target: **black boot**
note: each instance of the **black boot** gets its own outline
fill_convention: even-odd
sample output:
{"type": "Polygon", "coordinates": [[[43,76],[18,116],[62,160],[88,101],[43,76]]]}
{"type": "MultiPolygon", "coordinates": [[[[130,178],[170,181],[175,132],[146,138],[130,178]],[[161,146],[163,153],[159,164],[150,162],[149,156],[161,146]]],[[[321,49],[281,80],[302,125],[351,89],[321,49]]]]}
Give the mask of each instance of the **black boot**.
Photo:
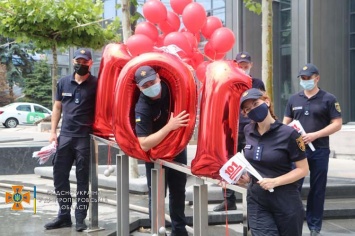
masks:
{"type": "Polygon", "coordinates": [[[77,220],[76,223],[76,231],[80,232],[87,229],[87,224],[86,226],[85,220],[77,220]]]}
{"type": "Polygon", "coordinates": [[[226,207],[225,201],[224,201],[215,207],[214,206],[213,211],[223,211],[228,210],[228,211],[232,210],[236,210],[237,209],[236,205],[234,201],[228,201],[227,199],[227,210],[226,207]]]}
{"type": "Polygon", "coordinates": [[[65,219],[55,218],[54,220],[46,224],[44,227],[48,230],[60,228],[66,227],[70,227],[72,226],[72,222],[71,219],[65,219]]]}

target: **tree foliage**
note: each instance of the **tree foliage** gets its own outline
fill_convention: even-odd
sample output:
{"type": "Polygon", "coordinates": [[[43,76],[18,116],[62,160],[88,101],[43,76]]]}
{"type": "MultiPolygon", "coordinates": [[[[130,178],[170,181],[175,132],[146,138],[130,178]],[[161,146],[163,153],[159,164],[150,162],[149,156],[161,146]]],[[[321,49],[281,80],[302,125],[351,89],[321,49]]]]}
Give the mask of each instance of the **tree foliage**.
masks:
{"type": "Polygon", "coordinates": [[[102,18],[103,12],[103,5],[102,1],[84,0],[11,0],[0,0],[0,34],[14,39],[18,42],[32,42],[40,49],[51,49],[53,54],[52,92],[52,98],[54,98],[55,88],[57,80],[57,72],[58,68],[57,53],[58,47],[68,47],[70,46],[87,47],[95,49],[99,49],[111,40],[115,41],[119,40],[116,33],[119,26],[119,20],[115,19],[109,24],[102,18]]]}
{"type": "Polygon", "coordinates": [[[256,13],[258,15],[260,15],[262,11],[262,8],[260,3],[253,0],[243,0],[244,4],[245,2],[245,7],[250,11],[256,13]]]}
{"type": "Polygon", "coordinates": [[[1,75],[4,77],[2,78],[7,84],[7,91],[11,101],[15,99],[13,92],[13,86],[16,84],[22,87],[23,83],[23,78],[27,76],[28,74],[32,72],[33,62],[33,58],[26,52],[33,49],[33,44],[27,44],[19,43],[21,44],[14,43],[11,39],[0,36],[0,63],[5,66],[5,73],[1,75]]]}
{"type": "Polygon", "coordinates": [[[22,101],[31,102],[40,104],[49,108],[51,108],[52,101],[51,100],[51,86],[50,65],[46,61],[40,60],[34,64],[34,68],[33,73],[29,75],[25,78],[25,82],[24,91],[25,97],[20,99],[22,101]]]}

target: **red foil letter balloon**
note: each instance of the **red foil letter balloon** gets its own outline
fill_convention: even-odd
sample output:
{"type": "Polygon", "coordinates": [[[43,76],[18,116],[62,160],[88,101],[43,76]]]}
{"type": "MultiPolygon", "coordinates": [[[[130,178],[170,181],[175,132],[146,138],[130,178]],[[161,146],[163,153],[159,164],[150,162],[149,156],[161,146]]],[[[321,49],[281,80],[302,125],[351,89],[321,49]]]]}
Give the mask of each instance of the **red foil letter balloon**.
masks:
{"type": "Polygon", "coordinates": [[[193,133],[196,116],[196,110],[197,96],[196,87],[192,73],[187,65],[185,64],[177,57],[167,53],[159,52],[149,52],[136,57],[130,60],[123,68],[118,78],[114,96],[113,117],[113,121],[114,133],[116,141],[123,152],[130,156],[150,162],[150,158],[171,160],[186,147],[193,133]],[[171,132],[161,143],[147,152],[142,151],[134,131],[135,123],[134,109],[140,93],[134,79],[135,72],[139,67],[144,65],[148,65],[153,67],[159,74],[161,79],[166,82],[170,90],[171,102],[170,111],[176,115],[185,110],[190,114],[190,120],[187,127],[181,128],[171,132]]]}
{"type": "Polygon", "coordinates": [[[195,157],[192,161],[191,166],[192,173],[199,176],[203,176],[220,179],[219,172],[220,168],[227,162],[229,157],[233,156],[236,152],[236,148],[238,135],[239,105],[241,95],[246,90],[251,88],[252,82],[251,78],[235,65],[234,61],[215,61],[207,66],[206,73],[206,77],[203,86],[200,109],[200,115],[198,135],[197,150],[195,157]]]}
{"type": "Polygon", "coordinates": [[[103,53],[100,66],[98,80],[98,85],[96,101],[95,120],[93,128],[93,132],[95,135],[107,138],[108,137],[113,137],[112,117],[113,97],[115,84],[123,66],[132,58],[127,51],[126,45],[122,44],[116,44],[112,43],[107,45],[104,50],[103,53]]]}

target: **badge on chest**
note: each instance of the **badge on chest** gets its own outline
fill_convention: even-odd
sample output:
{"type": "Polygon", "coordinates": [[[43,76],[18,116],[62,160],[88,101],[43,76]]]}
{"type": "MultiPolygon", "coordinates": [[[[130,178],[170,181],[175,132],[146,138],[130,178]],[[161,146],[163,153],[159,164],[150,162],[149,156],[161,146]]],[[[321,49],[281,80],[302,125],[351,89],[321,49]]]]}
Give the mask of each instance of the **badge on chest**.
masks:
{"type": "Polygon", "coordinates": [[[253,160],[257,161],[261,161],[262,156],[263,148],[264,145],[260,145],[256,146],[256,147],[254,151],[253,158],[253,160]]]}

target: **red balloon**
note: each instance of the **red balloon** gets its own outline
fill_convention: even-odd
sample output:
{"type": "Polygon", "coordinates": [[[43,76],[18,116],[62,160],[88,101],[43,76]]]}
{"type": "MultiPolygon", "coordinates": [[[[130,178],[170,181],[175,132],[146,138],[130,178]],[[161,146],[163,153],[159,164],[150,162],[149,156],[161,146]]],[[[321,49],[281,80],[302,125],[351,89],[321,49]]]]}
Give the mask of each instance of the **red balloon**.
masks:
{"type": "Polygon", "coordinates": [[[223,27],[215,30],[211,36],[210,40],[208,41],[210,42],[213,49],[218,53],[225,53],[229,51],[229,50],[233,48],[235,41],[235,37],[233,31],[228,28],[224,27],[223,27]]]}
{"type": "Polygon", "coordinates": [[[184,63],[176,57],[170,54],[161,52],[150,52],[134,58],[123,67],[118,79],[114,96],[114,106],[112,107],[113,115],[113,122],[115,138],[117,143],[124,153],[130,156],[148,161],[148,157],[155,159],[159,158],[162,159],[171,160],[186,147],[193,133],[195,124],[197,98],[196,87],[192,73],[184,63]],[[142,151],[137,138],[134,132],[135,120],[134,108],[139,96],[139,91],[134,80],[134,75],[136,70],[142,65],[149,65],[155,68],[163,81],[167,83],[171,93],[171,112],[178,114],[185,109],[189,115],[189,119],[188,126],[171,132],[168,135],[161,143],[147,152],[142,151]]]}
{"type": "Polygon", "coordinates": [[[211,60],[220,60],[224,58],[225,57],[225,53],[217,53],[212,47],[210,42],[207,42],[204,48],[204,52],[206,56],[207,57],[211,60]]]}
{"type": "Polygon", "coordinates": [[[142,34],[147,36],[154,42],[156,42],[157,39],[159,34],[158,30],[155,26],[155,25],[149,22],[142,22],[138,23],[135,29],[135,34],[142,34]]]}
{"type": "Polygon", "coordinates": [[[193,33],[197,33],[204,25],[206,22],[207,16],[206,18],[206,13],[204,7],[200,4],[196,2],[192,2],[185,7],[182,14],[182,19],[185,26],[189,31],[193,33]]]}
{"type": "Polygon", "coordinates": [[[196,70],[199,65],[204,61],[204,57],[203,54],[198,51],[197,51],[195,52],[194,52],[192,57],[191,60],[191,66],[196,70]]]}
{"type": "Polygon", "coordinates": [[[147,36],[142,34],[136,34],[138,35],[133,35],[128,38],[126,44],[128,48],[131,55],[134,56],[140,55],[140,54],[152,51],[154,44],[152,40],[147,36]]]}
{"type": "Polygon", "coordinates": [[[159,23],[159,25],[158,25],[162,32],[163,32],[166,34],[170,33],[171,32],[178,31],[180,27],[180,23],[181,24],[179,16],[175,13],[170,11],[169,10],[167,14],[167,18],[166,20],[159,23]]]}
{"type": "Polygon", "coordinates": [[[150,1],[146,2],[143,6],[143,14],[146,19],[150,22],[158,24],[159,23],[166,20],[167,16],[167,10],[164,4],[161,2],[157,0],[153,0],[155,1],[150,1]]]}
{"type": "Polygon", "coordinates": [[[179,47],[186,55],[185,57],[188,57],[192,55],[192,49],[189,42],[188,41],[184,34],[180,32],[173,32],[166,35],[166,36],[164,40],[164,45],[166,46],[171,45],[175,45],[179,47]]]}
{"type": "Polygon", "coordinates": [[[181,15],[184,9],[189,3],[193,2],[193,0],[170,0],[170,5],[174,12],[180,15],[181,15]]]}
{"type": "Polygon", "coordinates": [[[196,76],[201,83],[204,83],[206,76],[206,70],[209,63],[210,65],[211,61],[205,61],[201,63],[197,66],[196,71],[196,76]]]}
{"type": "Polygon", "coordinates": [[[160,47],[164,46],[164,40],[166,35],[165,34],[162,34],[158,35],[158,38],[155,44],[155,46],[160,47]]]}
{"type": "Polygon", "coordinates": [[[113,43],[107,45],[104,49],[100,65],[98,79],[98,85],[96,98],[95,119],[93,127],[93,133],[98,136],[106,138],[113,137],[112,116],[113,98],[115,85],[118,77],[121,71],[123,66],[132,58],[127,51],[126,45],[113,43]]]}
{"type": "Polygon", "coordinates": [[[182,33],[187,39],[190,45],[190,48],[193,50],[197,48],[198,46],[198,42],[196,38],[193,33],[186,31],[187,32],[182,32],[182,33]]]}
{"type": "Polygon", "coordinates": [[[207,16],[206,24],[202,27],[201,32],[203,36],[207,39],[209,39],[215,30],[219,28],[223,27],[222,21],[217,17],[215,16],[209,16],[208,18],[207,16]]]}
{"type": "Polygon", "coordinates": [[[191,171],[194,175],[203,176],[220,179],[219,172],[220,168],[227,162],[229,158],[235,154],[237,150],[239,111],[239,104],[242,93],[247,89],[251,88],[252,82],[249,76],[244,73],[234,65],[233,61],[215,61],[207,66],[206,79],[202,91],[200,110],[197,147],[195,158],[191,161],[191,171]]]}

